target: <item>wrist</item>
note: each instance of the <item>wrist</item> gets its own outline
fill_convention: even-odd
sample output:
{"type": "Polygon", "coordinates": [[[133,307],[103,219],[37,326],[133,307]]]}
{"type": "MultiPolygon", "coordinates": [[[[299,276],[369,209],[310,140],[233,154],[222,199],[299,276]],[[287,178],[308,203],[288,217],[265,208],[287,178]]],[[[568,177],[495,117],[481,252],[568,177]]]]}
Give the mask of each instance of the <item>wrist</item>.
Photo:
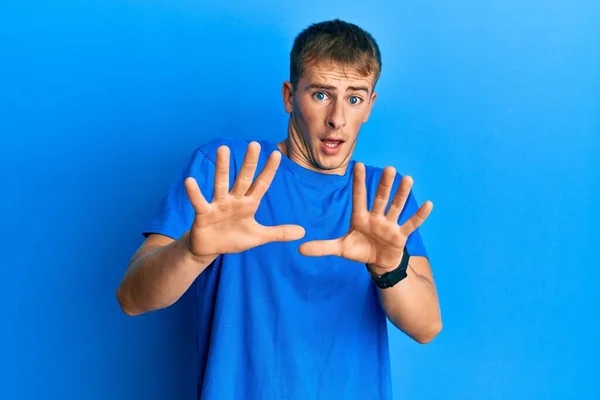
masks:
{"type": "Polygon", "coordinates": [[[381,276],[388,272],[389,272],[395,269],[399,265],[396,265],[390,268],[391,267],[384,267],[374,264],[367,264],[367,268],[368,270],[372,275],[381,276]]]}
{"type": "Polygon", "coordinates": [[[190,232],[188,231],[177,241],[180,247],[184,254],[183,255],[184,259],[192,263],[203,266],[206,266],[213,262],[216,259],[217,255],[212,256],[208,255],[200,255],[196,254],[191,250],[190,239],[190,232]]]}
{"type": "Polygon", "coordinates": [[[390,265],[383,265],[371,263],[367,263],[367,268],[372,274],[380,276],[395,270],[399,267],[402,266],[403,262],[406,262],[405,257],[405,253],[407,253],[407,249],[404,249],[402,255],[396,261],[396,262],[390,265]]]}
{"type": "Polygon", "coordinates": [[[384,289],[392,287],[407,277],[407,273],[409,257],[408,251],[405,246],[402,257],[398,264],[393,268],[387,268],[372,264],[367,264],[366,266],[372,280],[379,288],[384,289]]]}

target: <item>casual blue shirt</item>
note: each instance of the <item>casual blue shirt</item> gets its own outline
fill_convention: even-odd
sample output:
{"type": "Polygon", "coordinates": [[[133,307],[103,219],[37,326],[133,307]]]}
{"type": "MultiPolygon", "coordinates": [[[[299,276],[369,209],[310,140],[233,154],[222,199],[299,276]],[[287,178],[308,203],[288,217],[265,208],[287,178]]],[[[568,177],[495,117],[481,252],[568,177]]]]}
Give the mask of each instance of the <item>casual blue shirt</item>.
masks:
{"type": "MultiPolygon", "coordinates": [[[[281,164],[269,189],[263,198],[254,218],[263,225],[298,224],[305,228],[307,236],[297,241],[267,244],[241,253],[221,255],[196,279],[189,292],[193,298],[198,360],[198,398],[213,400],[253,399],[344,399],[349,400],[392,399],[392,391],[386,317],[378,301],[377,290],[363,264],[332,256],[306,257],[298,253],[298,246],[305,241],[337,238],[348,232],[352,208],[352,161],[344,175],[323,174],[304,168],[282,154],[281,164]]],[[[221,144],[230,148],[230,188],[240,170],[249,141],[222,136],[197,148],[174,181],[143,234],[157,233],[177,239],[192,226],[194,214],[184,187],[185,177],[194,177],[207,201],[212,201],[216,151],[221,144]]],[[[383,169],[366,166],[367,203],[370,209],[383,169]]],[[[411,255],[428,256],[421,238],[417,230],[408,238],[407,247],[411,255]]],[[[262,170],[270,153],[278,149],[275,143],[263,140],[257,174],[262,170]]],[[[418,207],[412,193],[398,222],[403,222],[415,213],[418,207]]],[[[398,174],[391,192],[392,197],[402,177],[398,174]]]]}

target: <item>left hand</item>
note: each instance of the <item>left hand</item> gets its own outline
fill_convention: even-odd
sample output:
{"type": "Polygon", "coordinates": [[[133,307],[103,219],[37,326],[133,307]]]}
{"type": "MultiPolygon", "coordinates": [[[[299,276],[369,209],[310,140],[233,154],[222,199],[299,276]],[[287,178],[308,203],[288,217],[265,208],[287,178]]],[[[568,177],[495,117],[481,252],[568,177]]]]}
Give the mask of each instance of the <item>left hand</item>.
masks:
{"type": "Polygon", "coordinates": [[[398,225],[398,220],[410,193],[413,182],[411,176],[404,176],[392,201],[388,213],[384,215],[396,173],[393,167],[385,168],[379,183],[371,212],[367,207],[367,201],[365,179],[365,166],[361,163],[355,163],[353,186],[353,207],[349,231],[343,236],[337,239],[308,241],[300,246],[299,252],[306,256],[316,256],[333,255],[369,265],[372,271],[381,274],[394,269],[399,265],[407,239],[428,217],[433,208],[432,202],[427,201],[402,225],[398,225]]]}

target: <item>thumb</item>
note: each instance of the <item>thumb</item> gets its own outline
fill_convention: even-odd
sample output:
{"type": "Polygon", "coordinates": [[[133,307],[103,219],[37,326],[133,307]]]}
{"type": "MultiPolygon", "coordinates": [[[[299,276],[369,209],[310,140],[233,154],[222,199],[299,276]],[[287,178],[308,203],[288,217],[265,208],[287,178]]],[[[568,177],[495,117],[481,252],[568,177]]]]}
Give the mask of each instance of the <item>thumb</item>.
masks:
{"type": "Polygon", "coordinates": [[[325,255],[341,256],[342,244],[341,238],[336,239],[328,240],[317,240],[311,241],[304,243],[299,247],[299,251],[302,255],[309,256],[327,256],[325,255]]]}
{"type": "Polygon", "coordinates": [[[287,225],[280,225],[269,227],[260,225],[259,234],[261,237],[261,243],[278,242],[283,242],[297,240],[302,238],[305,234],[305,230],[302,226],[289,224],[287,225]]]}

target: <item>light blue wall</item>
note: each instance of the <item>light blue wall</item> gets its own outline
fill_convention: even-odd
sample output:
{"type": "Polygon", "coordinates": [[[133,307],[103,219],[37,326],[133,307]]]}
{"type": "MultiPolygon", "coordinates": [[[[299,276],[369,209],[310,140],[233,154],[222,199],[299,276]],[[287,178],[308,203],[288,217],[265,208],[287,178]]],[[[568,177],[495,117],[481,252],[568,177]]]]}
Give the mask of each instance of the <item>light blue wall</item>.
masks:
{"type": "Polygon", "coordinates": [[[288,71],[288,54],[294,35],[311,22],[338,17],[354,22],[372,32],[382,47],[384,66],[376,107],[363,131],[356,156],[366,162],[393,166],[414,177],[417,199],[434,201],[434,212],[422,230],[429,249],[443,309],[444,331],[433,343],[421,347],[395,331],[392,336],[394,383],[398,399],[598,399],[598,272],[600,177],[600,8],[596,1],[548,1],[344,2],[298,2],[102,1],[22,1],[0,6],[0,135],[2,308],[1,399],[182,399],[193,390],[192,336],[181,306],[131,319],[120,313],[114,294],[129,258],[142,240],[139,233],[176,170],[195,146],[217,135],[279,139],[285,134],[285,116],[279,91],[288,71]]]}

